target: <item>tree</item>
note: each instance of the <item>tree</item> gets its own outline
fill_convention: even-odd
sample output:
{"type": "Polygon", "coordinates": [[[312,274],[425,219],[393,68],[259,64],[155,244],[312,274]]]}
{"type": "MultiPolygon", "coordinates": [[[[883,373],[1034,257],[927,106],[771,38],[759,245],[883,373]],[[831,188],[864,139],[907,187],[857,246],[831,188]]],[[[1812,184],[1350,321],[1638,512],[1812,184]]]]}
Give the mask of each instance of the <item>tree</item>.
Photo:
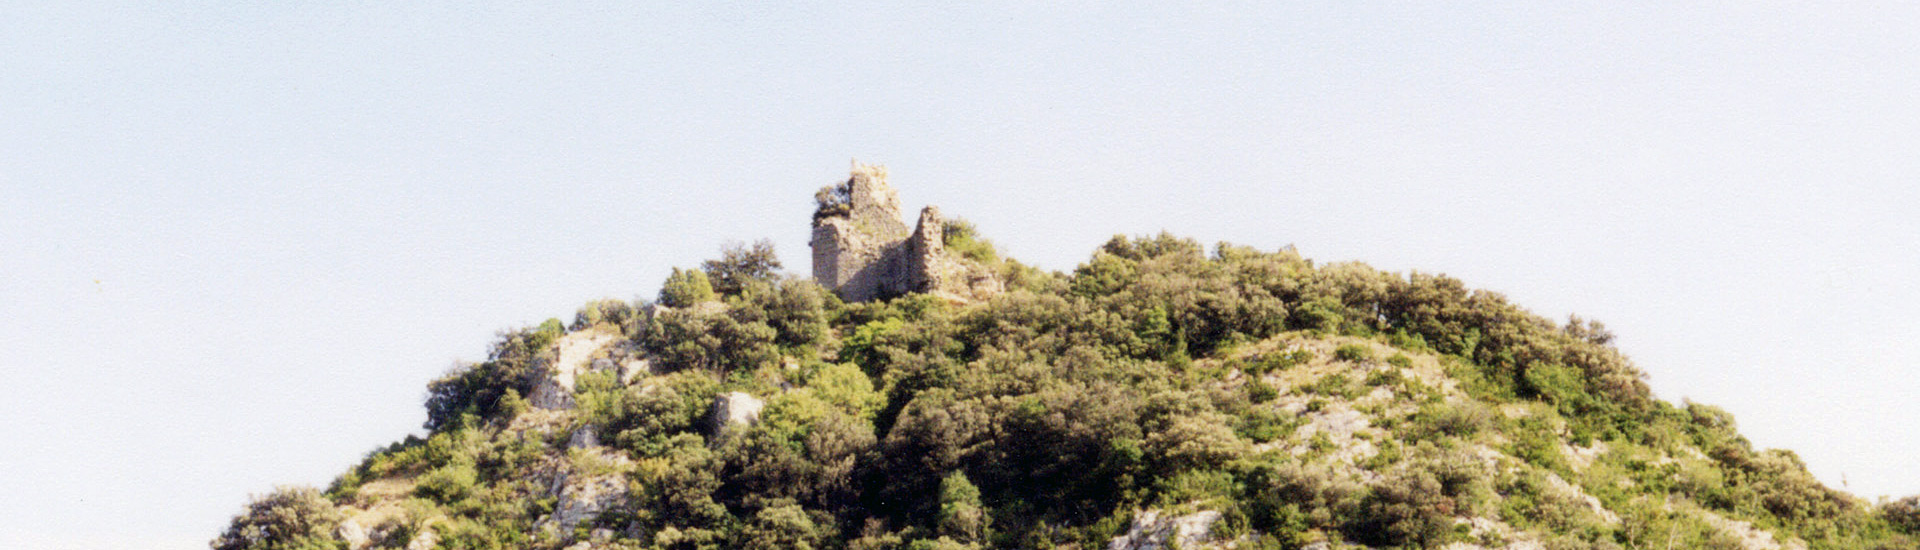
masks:
{"type": "Polygon", "coordinates": [[[255,498],[243,513],[235,517],[227,530],[213,540],[210,545],[213,550],[301,550],[344,549],[346,544],[332,536],[343,517],[342,513],[315,488],[283,486],[264,496],[255,498]]]}
{"type": "Polygon", "coordinates": [[[775,253],[772,241],[765,239],[755,241],[750,248],[739,242],[732,242],[723,246],[721,258],[703,262],[702,269],[711,281],[713,290],[722,295],[738,295],[753,281],[770,282],[782,266],[775,253]]]}
{"type": "Polygon", "coordinates": [[[685,307],[702,302],[714,300],[715,296],[714,290],[706,273],[699,270],[684,270],[675,267],[660,291],[659,303],[672,307],[685,307]]]}
{"type": "Polygon", "coordinates": [[[941,485],[940,506],[937,518],[937,532],[943,537],[948,537],[964,543],[982,543],[986,537],[990,521],[981,504],[980,491],[961,471],[955,471],[943,479],[941,485]]]}
{"type": "Polygon", "coordinates": [[[789,505],[761,509],[745,527],[742,534],[743,539],[740,547],[749,550],[811,550],[819,546],[821,535],[820,530],[801,506],[789,505]]]}
{"type": "Polygon", "coordinates": [[[1881,506],[1881,513],[1894,527],[1904,532],[1912,534],[1920,534],[1920,495],[1907,497],[1887,503],[1881,506]]]}

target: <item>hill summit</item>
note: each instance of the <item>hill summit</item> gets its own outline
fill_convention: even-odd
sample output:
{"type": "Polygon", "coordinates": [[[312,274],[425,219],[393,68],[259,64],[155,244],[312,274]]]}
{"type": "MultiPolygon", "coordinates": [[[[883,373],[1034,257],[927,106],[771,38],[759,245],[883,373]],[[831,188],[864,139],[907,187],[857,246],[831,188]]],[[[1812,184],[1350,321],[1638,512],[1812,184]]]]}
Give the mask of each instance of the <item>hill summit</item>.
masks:
{"type": "Polygon", "coordinates": [[[786,275],[770,243],[730,246],[698,267],[673,270],[654,300],[589,302],[570,317],[501,333],[483,361],[459,366],[428,385],[426,434],[376,448],[326,488],[283,487],[255,498],[210,545],[215,549],[937,549],[1020,548],[1081,550],[1428,548],[1456,549],[1920,549],[1920,497],[1873,504],[1818,483],[1791,451],[1753,449],[1726,412],[1708,405],[1657,400],[1603,325],[1576,317],[1556,323],[1445,275],[1385,273],[1359,263],[1317,264],[1289,248],[1273,252],[1162,235],[1112,238],[1070,273],[1044,271],[1001,256],[970,224],[927,207],[909,229],[883,167],[856,164],[848,180],[821,189],[812,223],[812,279],[786,275]]]}

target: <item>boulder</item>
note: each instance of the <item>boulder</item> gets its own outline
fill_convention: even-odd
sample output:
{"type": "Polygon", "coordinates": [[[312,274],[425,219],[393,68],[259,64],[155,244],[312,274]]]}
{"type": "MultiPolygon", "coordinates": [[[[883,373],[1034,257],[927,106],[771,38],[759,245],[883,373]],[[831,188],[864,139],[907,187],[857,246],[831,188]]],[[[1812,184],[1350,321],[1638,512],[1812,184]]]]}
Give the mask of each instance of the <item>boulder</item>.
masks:
{"type": "Polygon", "coordinates": [[[341,522],[338,528],[337,536],[348,544],[348,548],[352,550],[358,550],[366,547],[371,542],[367,530],[357,520],[349,519],[341,522]]]}
{"type": "Polygon", "coordinates": [[[713,430],[716,434],[730,425],[751,425],[757,422],[764,405],[764,401],[742,392],[731,392],[716,397],[713,413],[713,430]]]}
{"type": "Polygon", "coordinates": [[[570,449],[589,448],[599,446],[596,427],[592,425],[586,425],[574,431],[569,438],[568,446],[570,449]]]}

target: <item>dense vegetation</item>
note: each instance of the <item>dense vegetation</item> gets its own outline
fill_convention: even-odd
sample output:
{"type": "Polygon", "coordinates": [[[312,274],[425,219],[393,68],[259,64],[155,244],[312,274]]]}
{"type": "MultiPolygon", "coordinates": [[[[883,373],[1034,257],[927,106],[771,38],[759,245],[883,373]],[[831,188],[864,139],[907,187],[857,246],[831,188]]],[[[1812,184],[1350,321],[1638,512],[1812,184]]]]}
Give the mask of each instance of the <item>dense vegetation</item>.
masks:
{"type": "Polygon", "coordinates": [[[1913,498],[1874,506],[1819,484],[1790,451],[1753,449],[1719,408],[1657,400],[1601,324],[1576,318],[1557,324],[1447,276],[1384,273],[1359,263],[1316,264],[1287,249],[1274,253],[1163,236],[1113,239],[1070,274],[1046,273],[1001,258],[968,224],[945,232],[969,256],[1002,269],[1010,291],[985,303],[953,304],[920,294],[851,305],[810,281],[781,276],[770,245],[731,248],[699,269],[674,270],[655,303],[595,302],[573,318],[502,334],[485,361],[457,369],[429,385],[427,436],[377,450],[324,493],[286,489],[262,498],[214,543],[215,548],[344,548],[334,536],[343,509],[396,501],[374,543],[398,548],[425,529],[445,548],[559,547],[578,541],[617,548],[1100,548],[1127,530],[1137,510],[1218,511],[1214,534],[1250,548],[1297,548],[1315,541],[1383,547],[1436,547],[1455,541],[1497,546],[1511,538],[1538,538],[1550,548],[1739,548],[1716,518],[1742,520],[1817,548],[1920,548],[1920,506],[1913,498]],[[525,430],[538,357],[571,331],[614,331],[653,360],[653,375],[628,384],[611,372],[582,376],[575,387],[579,407],[558,431],[525,430]],[[535,479],[555,469],[622,479],[625,500],[567,532],[542,531],[557,498],[535,479]],[[736,390],[766,399],[759,423],[715,429],[707,421],[716,396],[736,390]],[[1340,410],[1365,415],[1369,424],[1349,435],[1314,427],[1340,410]],[[588,431],[608,453],[568,444],[588,431]],[[1487,518],[1511,530],[1477,529],[1470,518],[1487,518]]]}

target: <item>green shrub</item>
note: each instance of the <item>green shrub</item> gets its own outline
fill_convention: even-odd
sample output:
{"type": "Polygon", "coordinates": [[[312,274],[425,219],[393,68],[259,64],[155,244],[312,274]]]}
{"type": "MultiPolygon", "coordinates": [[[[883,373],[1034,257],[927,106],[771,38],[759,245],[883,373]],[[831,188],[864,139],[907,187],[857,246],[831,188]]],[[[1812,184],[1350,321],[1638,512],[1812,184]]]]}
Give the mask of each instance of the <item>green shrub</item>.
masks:
{"type": "Polygon", "coordinates": [[[1265,443],[1283,438],[1290,434],[1304,421],[1301,417],[1277,408],[1265,407],[1254,407],[1242,415],[1236,431],[1242,437],[1257,443],[1265,443]]]}
{"type": "Polygon", "coordinates": [[[1157,501],[1160,506],[1169,507],[1198,502],[1200,507],[1217,509],[1232,502],[1232,498],[1238,493],[1234,477],[1229,472],[1214,470],[1188,470],[1163,478],[1162,482],[1157,488],[1159,495],[1157,501]]]}
{"type": "Polygon", "coordinates": [[[885,403],[885,396],[876,390],[871,379],[858,367],[851,363],[819,363],[804,370],[803,381],[807,390],[822,401],[836,407],[849,416],[867,421],[873,420],[885,403]]]}
{"type": "Polygon", "coordinates": [[[1407,423],[1401,425],[1400,433],[1411,441],[1434,440],[1444,437],[1468,438],[1484,430],[1494,423],[1495,413],[1485,406],[1475,402],[1466,401],[1451,404],[1443,402],[1424,405],[1407,423]]]}
{"type": "Polygon", "coordinates": [[[1371,387],[1388,386],[1399,384],[1405,379],[1400,370],[1387,369],[1373,371],[1369,373],[1365,381],[1366,385],[1371,387]]]}
{"type": "Polygon", "coordinates": [[[606,324],[621,328],[624,333],[635,328],[635,310],[632,304],[624,301],[612,299],[603,299],[590,302],[577,311],[571,329],[579,330],[597,325],[606,324]]]}
{"type": "Polygon", "coordinates": [[[713,293],[725,296],[738,295],[753,283],[767,283],[773,280],[782,266],[775,253],[773,243],[765,238],[755,242],[750,248],[742,243],[732,242],[723,245],[721,257],[703,262],[701,270],[713,293]]]}
{"type": "Polygon", "coordinates": [[[1263,376],[1269,372],[1282,371],[1311,361],[1314,353],[1305,349],[1297,349],[1286,352],[1273,352],[1262,355],[1258,358],[1243,365],[1243,369],[1249,374],[1255,376],[1263,376]]]}
{"type": "Polygon", "coordinates": [[[1255,379],[1248,382],[1246,386],[1249,398],[1251,402],[1257,404],[1269,402],[1278,397],[1280,393],[1277,388],[1263,380],[1259,379],[1255,379]]]}
{"type": "Polygon", "coordinates": [[[993,244],[980,236],[975,225],[965,219],[955,218],[946,221],[943,226],[943,240],[947,250],[966,258],[991,266],[998,263],[999,256],[993,244]]]}
{"type": "Polygon", "coordinates": [[[1387,363],[1393,366],[1403,369],[1408,369],[1413,367],[1413,363],[1412,359],[1403,353],[1396,353],[1387,359],[1387,363]]]}
{"type": "Polygon", "coordinates": [[[823,530],[804,509],[795,504],[765,508],[757,512],[741,532],[741,541],[737,548],[749,550],[811,550],[821,547],[823,530]]]}
{"type": "Polygon", "coordinates": [[[1349,343],[1338,346],[1335,351],[1335,356],[1338,360],[1353,362],[1361,362],[1369,360],[1373,358],[1373,352],[1372,348],[1366,345],[1362,344],[1349,343]]]}
{"type": "Polygon", "coordinates": [[[1920,535],[1920,495],[1907,497],[1889,502],[1881,506],[1879,512],[1890,524],[1900,531],[1910,534],[1920,535]]]}
{"type": "Polygon", "coordinates": [[[345,515],[315,489],[308,487],[279,487],[269,494],[254,498],[245,511],[233,519],[227,529],[209,543],[213,550],[335,550],[347,548],[345,544],[332,536],[345,515]]]}
{"type": "Polygon", "coordinates": [[[1351,379],[1342,373],[1335,373],[1322,376],[1306,389],[1324,395],[1342,397],[1348,399],[1353,399],[1361,394],[1360,389],[1355,386],[1351,379]]]}
{"type": "Polygon", "coordinates": [[[442,503],[451,503],[466,499],[472,495],[478,480],[478,475],[472,464],[463,462],[448,465],[432,470],[418,478],[414,491],[415,495],[442,503]]]}
{"type": "Polygon", "coordinates": [[[663,305],[674,307],[686,307],[702,302],[714,300],[716,295],[706,272],[700,270],[673,268],[670,275],[661,288],[658,301],[663,305]]]}
{"type": "Polygon", "coordinates": [[[936,532],[943,538],[949,538],[964,543],[978,543],[987,540],[990,518],[981,502],[979,489],[969,481],[963,472],[955,471],[942,480],[940,491],[940,501],[936,524],[936,532]]]}

